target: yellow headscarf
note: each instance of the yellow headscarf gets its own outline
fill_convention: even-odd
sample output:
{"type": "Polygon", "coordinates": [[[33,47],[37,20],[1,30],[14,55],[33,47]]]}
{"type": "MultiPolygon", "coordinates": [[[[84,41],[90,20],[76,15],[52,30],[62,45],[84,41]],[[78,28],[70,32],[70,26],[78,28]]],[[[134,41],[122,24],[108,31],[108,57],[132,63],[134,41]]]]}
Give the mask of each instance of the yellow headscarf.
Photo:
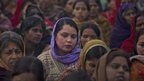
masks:
{"type": "Polygon", "coordinates": [[[108,46],[102,41],[97,39],[93,39],[95,40],[91,40],[87,42],[81,51],[79,60],[80,66],[80,67],[83,71],[85,67],[84,63],[85,65],[86,56],[88,51],[92,48],[96,46],[100,46],[104,47],[108,52],[110,50],[108,46]]]}

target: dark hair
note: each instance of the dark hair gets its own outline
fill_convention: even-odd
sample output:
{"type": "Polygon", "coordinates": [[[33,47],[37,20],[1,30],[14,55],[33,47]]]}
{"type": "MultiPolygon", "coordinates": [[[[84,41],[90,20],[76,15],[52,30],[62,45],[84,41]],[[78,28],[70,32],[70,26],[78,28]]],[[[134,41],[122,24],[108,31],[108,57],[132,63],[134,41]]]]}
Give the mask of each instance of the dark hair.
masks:
{"type": "Polygon", "coordinates": [[[44,77],[43,66],[41,61],[35,57],[24,57],[18,61],[17,62],[14,67],[12,74],[12,78],[15,76],[19,75],[23,73],[29,72],[33,73],[38,81],[44,81],[44,77]]]}
{"type": "Polygon", "coordinates": [[[37,5],[28,5],[27,9],[26,10],[25,16],[28,17],[35,15],[36,15],[40,16],[44,21],[44,17],[40,9],[37,5]],[[38,10],[34,12],[31,11],[34,9],[38,10]]]}
{"type": "Polygon", "coordinates": [[[61,19],[57,21],[55,30],[54,34],[56,38],[57,33],[64,27],[62,26],[66,24],[69,25],[74,28],[76,29],[77,33],[77,35],[79,31],[76,23],[70,18],[64,17],[66,18],[61,18],[61,19]]]}
{"type": "Polygon", "coordinates": [[[106,48],[105,48],[101,46],[96,46],[92,48],[87,52],[86,57],[87,60],[94,58],[99,58],[106,53],[107,53],[107,52],[106,48]]]}
{"type": "Polygon", "coordinates": [[[45,29],[46,31],[46,27],[44,21],[41,19],[40,18],[31,16],[32,17],[27,17],[22,23],[20,29],[21,33],[23,33],[27,31],[30,31],[28,30],[38,25],[41,25],[44,33],[45,29]]]}
{"type": "Polygon", "coordinates": [[[69,75],[65,77],[64,78],[62,81],[91,81],[90,77],[87,75],[88,74],[82,71],[75,71],[73,72],[69,75]]]}
{"type": "Polygon", "coordinates": [[[63,0],[63,6],[64,8],[69,0],[63,0]]]}
{"type": "Polygon", "coordinates": [[[0,9],[3,13],[4,7],[4,5],[2,0],[0,0],[0,9]]]}
{"type": "MultiPolygon", "coordinates": [[[[101,7],[101,2],[98,0],[94,0],[95,2],[99,7],[100,9],[101,7]]],[[[87,0],[89,4],[89,2],[91,0],[87,0]]]]}
{"type": "Polygon", "coordinates": [[[97,25],[90,22],[86,23],[84,23],[81,27],[80,32],[80,36],[82,36],[84,30],[88,28],[89,28],[93,29],[98,38],[100,38],[101,34],[101,33],[97,25]]]}
{"type": "Polygon", "coordinates": [[[14,32],[10,31],[5,31],[7,32],[2,32],[4,33],[0,34],[0,55],[1,53],[6,46],[7,46],[9,42],[13,42],[14,43],[20,48],[23,53],[24,53],[25,50],[23,49],[25,49],[24,46],[23,38],[18,34],[14,32]]]}
{"type": "Polygon", "coordinates": [[[131,65],[130,62],[128,53],[127,53],[124,51],[120,49],[114,49],[116,48],[112,49],[110,50],[112,51],[110,51],[108,56],[106,65],[107,65],[112,62],[114,58],[120,56],[125,58],[126,59],[129,66],[131,65]]]}
{"type": "Polygon", "coordinates": [[[76,0],[73,6],[73,10],[75,8],[76,4],[80,2],[84,2],[84,3],[86,6],[88,11],[90,11],[90,8],[87,0],[76,0]]]}

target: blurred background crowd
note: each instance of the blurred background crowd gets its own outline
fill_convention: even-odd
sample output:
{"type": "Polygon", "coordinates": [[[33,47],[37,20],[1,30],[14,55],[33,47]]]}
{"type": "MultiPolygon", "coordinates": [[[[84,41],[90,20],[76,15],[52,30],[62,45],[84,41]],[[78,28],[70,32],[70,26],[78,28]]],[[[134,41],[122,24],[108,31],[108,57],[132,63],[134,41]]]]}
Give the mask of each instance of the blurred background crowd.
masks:
{"type": "Polygon", "coordinates": [[[144,41],[144,0],[0,0],[0,81],[144,81],[144,41]]]}

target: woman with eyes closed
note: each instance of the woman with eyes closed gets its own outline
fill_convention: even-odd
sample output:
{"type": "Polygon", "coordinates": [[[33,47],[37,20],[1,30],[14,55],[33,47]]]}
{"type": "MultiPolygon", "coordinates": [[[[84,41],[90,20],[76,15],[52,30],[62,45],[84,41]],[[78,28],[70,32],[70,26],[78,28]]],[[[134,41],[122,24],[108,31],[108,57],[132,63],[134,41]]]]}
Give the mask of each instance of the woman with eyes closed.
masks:
{"type": "Polygon", "coordinates": [[[21,36],[13,32],[9,31],[5,32],[3,32],[0,36],[0,81],[6,81],[4,80],[9,78],[8,77],[14,66],[17,60],[21,59],[24,55],[24,44],[23,40],[21,36]]]}
{"type": "Polygon", "coordinates": [[[38,56],[38,57],[42,62],[44,66],[45,72],[44,70],[45,74],[46,81],[57,81],[60,74],[65,68],[72,66],[76,63],[79,57],[80,49],[79,45],[78,42],[79,44],[78,31],[79,33],[76,23],[70,18],[65,17],[60,19],[55,23],[55,24],[54,28],[52,32],[51,44],[50,49],[43,53],[38,56]]]}
{"type": "Polygon", "coordinates": [[[68,67],[68,68],[64,70],[60,77],[58,81],[63,81],[63,79],[71,74],[76,71],[77,72],[81,71],[85,72],[90,78],[92,76],[94,69],[98,60],[101,56],[105,54],[110,50],[108,46],[102,41],[97,39],[93,39],[95,40],[91,40],[87,42],[81,51],[80,54],[79,60],[77,64],[72,67],[68,67]]]}
{"type": "Polygon", "coordinates": [[[127,56],[128,54],[122,50],[118,49],[111,49],[108,53],[102,56],[98,61],[96,66],[95,71],[92,78],[93,80],[94,81],[129,81],[130,79],[130,62],[128,56],[127,56]]]}

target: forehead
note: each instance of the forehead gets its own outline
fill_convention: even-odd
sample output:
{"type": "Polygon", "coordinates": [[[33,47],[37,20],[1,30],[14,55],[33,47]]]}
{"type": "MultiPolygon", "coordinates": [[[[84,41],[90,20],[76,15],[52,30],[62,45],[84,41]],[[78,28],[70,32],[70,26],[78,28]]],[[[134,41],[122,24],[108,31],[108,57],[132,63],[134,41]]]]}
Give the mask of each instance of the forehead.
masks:
{"type": "Polygon", "coordinates": [[[82,34],[88,33],[86,34],[91,34],[95,33],[96,34],[94,30],[91,28],[88,28],[84,29],[83,33],[82,34]]]}
{"type": "Polygon", "coordinates": [[[19,48],[19,44],[15,42],[11,41],[8,41],[6,45],[5,43],[5,47],[2,49],[12,48],[16,47],[19,48]]]}
{"type": "Polygon", "coordinates": [[[32,29],[42,29],[42,26],[40,25],[36,25],[36,26],[29,28],[32,29]]]}
{"type": "Polygon", "coordinates": [[[86,4],[82,1],[78,2],[75,4],[75,7],[86,7],[86,4]]]}
{"type": "Polygon", "coordinates": [[[134,8],[130,8],[126,10],[122,13],[128,13],[135,12],[135,9],[134,8]]]}
{"type": "Polygon", "coordinates": [[[73,27],[67,24],[65,24],[62,26],[62,29],[60,31],[65,31],[65,32],[73,33],[73,32],[76,32],[76,30],[75,27],[73,27]],[[72,31],[74,31],[72,32],[72,31]],[[71,32],[70,32],[71,31],[71,32]]]}
{"type": "Polygon", "coordinates": [[[99,60],[95,57],[94,59],[94,57],[90,59],[85,59],[87,63],[95,63],[99,60]]]}
{"type": "Polygon", "coordinates": [[[144,42],[144,34],[143,34],[139,37],[138,41],[140,42],[144,42]]]}
{"type": "Polygon", "coordinates": [[[118,56],[114,57],[110,63],[115,63],[124,64],[128,64],[127,61],[127,59],[125,57],[121,56],[118,56]]]}
{"type": "Polygon", "coordinates": [[[92,4],[93,2],[93,4],[97,2],[94,0],[89,0],[89,4],[90,2],[92,4]]]}
{"type": "Polygon", "coordinates": [[[142,21],[140,20],[144,21],[144,16],[142,15],[140,16],[138,16],[136,20],[138,21],[142,21]]]}

